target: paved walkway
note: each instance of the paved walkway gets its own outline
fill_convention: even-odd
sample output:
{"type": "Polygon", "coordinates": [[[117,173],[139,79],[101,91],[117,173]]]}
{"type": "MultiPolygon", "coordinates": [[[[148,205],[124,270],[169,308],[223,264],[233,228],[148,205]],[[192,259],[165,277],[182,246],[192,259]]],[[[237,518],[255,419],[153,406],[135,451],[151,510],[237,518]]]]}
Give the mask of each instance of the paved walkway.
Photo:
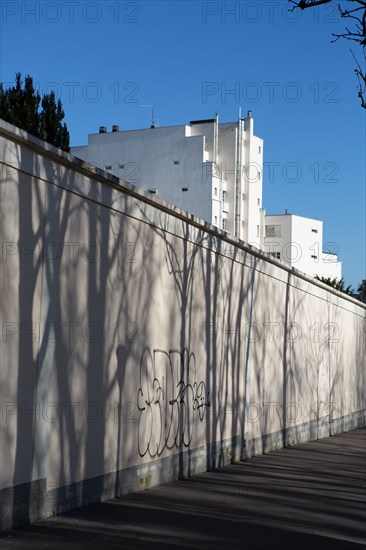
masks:
{"type": "Polygon", "coordinates": [[[181,548],[224,549],[292,549],[296,550],[311,549],[334,550],[355,548],[366,550],[366,429],[360,429],[327,439],[295,446],[182,481],[174,482],[140,493],[98,504],[0,535],[0,550],[20,549],[81,550],[133,548],[156,549],[181,548]]]}

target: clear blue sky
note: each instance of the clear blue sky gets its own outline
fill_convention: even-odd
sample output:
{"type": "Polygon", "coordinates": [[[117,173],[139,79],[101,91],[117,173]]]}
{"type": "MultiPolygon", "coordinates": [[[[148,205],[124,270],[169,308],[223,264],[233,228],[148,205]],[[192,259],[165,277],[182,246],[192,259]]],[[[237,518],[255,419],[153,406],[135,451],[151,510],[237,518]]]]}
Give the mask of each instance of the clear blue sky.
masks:
{"type": "Polygon", "coordinates": [[[1,37],[0,80],[12,83],[16,71],[31,75],[42,93],[55,89],[62,100],[73,145],[86,144],[88,133],[97,132],[100,125],[119,124],[122,129],[145,128],[151,124],[149,109],[140,105],[156,104],[161,125],[185,124],[193,119],[212,118],[218,110],[221,121],[237,120],[239,106],[244,114],[251,109],[255,120],[255,133],[264,139],[264,205],[268,213],[282,213],[286,207],[292,213],[322,219],[324,223],[324,243],[334,242],[343,266],[343,274],[347,284],[357,285],[365,274],[365,111],[360,108],[349,45],[345,42],[330,43],[331,33],[343,29],[343,23],[331,5],[302,13],[290,14],[286,0],[227,2],[173,1],[130,1],[106,0],[101,2],[67,1],[1,1],[1,37]]]}

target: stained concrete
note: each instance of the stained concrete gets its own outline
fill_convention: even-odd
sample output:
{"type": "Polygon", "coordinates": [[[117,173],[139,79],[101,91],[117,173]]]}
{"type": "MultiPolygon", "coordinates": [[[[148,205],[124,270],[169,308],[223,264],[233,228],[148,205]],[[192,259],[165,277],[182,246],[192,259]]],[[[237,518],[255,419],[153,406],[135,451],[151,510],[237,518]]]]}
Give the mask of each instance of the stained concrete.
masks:
{"type": "Polygon", "coordinates": [[[182,481],[177,481],[145,491],[84,508],[16,530],[1,533],[0,546],[2,550],[28,549],[79,550],[130,548],[203,548],[212,550],[225,548],[262,549],[343,549],[366,549],[366,429],[359,429],[329,438],[290,447],[182,481]]]}

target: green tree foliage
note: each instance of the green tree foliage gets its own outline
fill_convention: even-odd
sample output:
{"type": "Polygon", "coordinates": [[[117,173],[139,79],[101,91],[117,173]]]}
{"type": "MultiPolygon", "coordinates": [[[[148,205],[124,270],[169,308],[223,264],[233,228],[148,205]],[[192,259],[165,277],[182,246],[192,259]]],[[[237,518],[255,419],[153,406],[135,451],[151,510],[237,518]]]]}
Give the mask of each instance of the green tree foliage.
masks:
{"type": "Polygon", "coordinates": [[[340,291],[352,296],[352,297],[357,299],[365,303],[366,303],[366,279],[362,280],[358,287],[356,292],[353,290],[352,285],[346,287],[343,279],[320,277],[316,276],[315,278],[320,281],[340,291]]]}
{"type": "Polygon", "coordinates": [[[340,279],[327,277],[320,277],[316,276],[315,278],[320,281],[336,289],[337,290],[353,296],[353,292],[352,285],[346,286],[343,278],[340,279]]]}
{"type": "Polygon", "coordinates": [[[360,284],[357,290],[357,298],[361,301],[365,303],[366,303],[366,279],[363,279],[360,284]]]}
{"type": "Polygon", "coordinates": [[[70,151],[70,138],[66,123],[61,123],[65,116],[60,99],[56,103],[56,98],[53,91],[49,94],[45,94],[41,100],[39,93],[35,91],[32,77],[26,76],[23,88],[23,84],[20,73],[16,73],[15,86],[4,89],[3,84],[0,84],[0,117],[6,121],[53,145],[66,151],[70,151]]]}
{"type": "Polygon", "coordinates": [[[60,100],[56,104],[56,99],[53,91],[48,95],[44,95],[42,102],[42,111],[40,117],[41,138],[50,143],[62,149],[69,151],[69,135],[66,124],[61,123],[65,115],[60,100]]]}

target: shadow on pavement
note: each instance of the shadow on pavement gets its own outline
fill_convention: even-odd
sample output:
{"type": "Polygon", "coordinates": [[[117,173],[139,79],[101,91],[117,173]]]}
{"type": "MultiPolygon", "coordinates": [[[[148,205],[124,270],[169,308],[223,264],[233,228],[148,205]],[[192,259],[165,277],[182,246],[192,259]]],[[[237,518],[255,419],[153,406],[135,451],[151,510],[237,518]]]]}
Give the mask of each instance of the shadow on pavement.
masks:
{"type": "Polygon", "coordinates": [[[57,550],[133,548],[200,548],[219,549],[226,548],[265,549],[339,549],[366,548],[365,526],[366,522],[366,429],[360,429],[333,437],[288,448],[185,480],[174,482],[145,491],[78,510],[15,530],[1,533],[0,546],[2,550],[47,548],[57,550]]]}

